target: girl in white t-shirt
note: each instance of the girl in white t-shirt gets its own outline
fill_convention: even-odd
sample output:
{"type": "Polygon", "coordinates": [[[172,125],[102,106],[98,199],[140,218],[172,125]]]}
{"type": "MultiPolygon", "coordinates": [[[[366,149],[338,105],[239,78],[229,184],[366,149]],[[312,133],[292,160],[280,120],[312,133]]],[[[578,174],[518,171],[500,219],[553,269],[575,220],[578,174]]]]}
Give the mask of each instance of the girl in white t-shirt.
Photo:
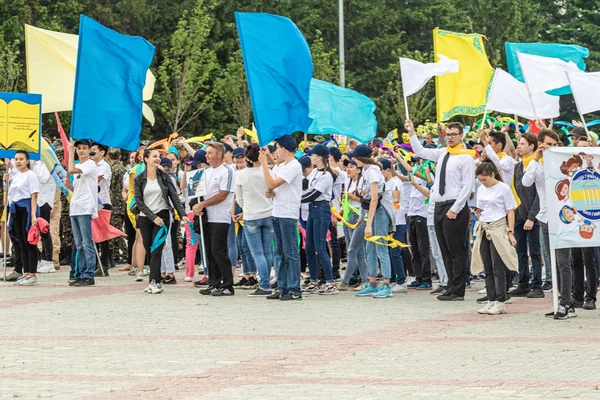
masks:
{"type": "Polygon", "coordinates": [[[481,237],[477,237],[480,242],[480,252],[485,271],[486,290],[489,302],[481,309],[477,311],[481,314],[489,314],[494,315],[506,313],[504,305],[506,297],[506,266],[501,255],[504,251],[515,251],[513,247],[517,244],[513,234],[515,218],[514,211],[517,206],[511,188],[502,181],[496,166],[490,161],[484,161],[476,168],[476,175],[482,185],[478,190],[477,197],[477,207],[475,211],[482,231],[481,237]]]}
{"type": "MultiPolygon", "coordinates": [[[[19,286],[30,286],[38,284],[37,274],[38,252],[37,246],[32,244],[28,240],[29,230],[38,225],[37,218],[39,215],[39,209],[37,205],[37,199],[40,191],[38,178],[36,174],[29,169],[29,156],[27,152],[18,150],[15,155],[14,161],[15,169],[12,175],[8,191],[8,200],[10,215],[9,230],[16,236],[20,249],[24,275],[16,281],[19,286]]],[[[7,174],[4,179],[7,180],[7,174]]]]}

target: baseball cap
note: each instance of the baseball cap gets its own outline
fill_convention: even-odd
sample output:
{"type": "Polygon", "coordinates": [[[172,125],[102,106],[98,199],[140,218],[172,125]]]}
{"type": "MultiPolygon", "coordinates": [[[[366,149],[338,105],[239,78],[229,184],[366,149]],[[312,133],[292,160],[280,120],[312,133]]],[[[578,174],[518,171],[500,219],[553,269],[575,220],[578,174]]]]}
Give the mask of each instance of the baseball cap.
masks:
{"type": "Polygon", "coordinates": [[[167,159],[166,157],[161,159],[160,164],[162,166],[167,166],[171,168],[172,168],[172,162],[168,157],[167,159]]]}
{"type": "Polygon", "coordinates": [[[295,151],[297,147],[297,142],[295,138],[293,136],[289,135],[284,135],[274,140],[277,143],[283,148],[290,152],[295,152],[295,151]]]}
{"type": "Polygon", "coordinates": [[[106,155],[107,152],[108,154],[108,147],[102,144],[95,142],[93,142],[92,145],[93,147],[94,145],[98,147],[98,150],[104,151],[106,155]]]}
{"type": "Polygon", "coordinates": [[[335,161],[340,161],[342,156],[342,154],[338,147],[330,147],[329,150],[330,155],[333,157],[335,161]]]}
{"type": "Polygon", "coordinates": [[[274,153],[276,150],[276,146],[274,145],[268,145],[267,147],[270,153],[274,153]]]}
{"type": "Polygon", "coordinates": [[[367,146],[367,145],[362,144],[357,146],[356,147],[352,152],[347,153],[348,157],[354,158],[355,157],[370,157],[372,153],[372,149],[367,146]]]}
{"type": "Polygon", "coordinates": [[[306,156],[303,156],[298,160],[302,167],[302,172],[311,166],[311,162],[310,157],[306,156]]]}
{"type": "Polygon", "coordinates": [[[91,139],[80,139],[75,141],[74,146],[76,147],[81,144],[86,145],[89,147],[90,147],[94,144],[93,143],[91,139]]]}
{"type": "Polygon", "coordinates": [[[193,168],[195,168],[201,163],[207,163],[206,154],[207,153],[203,150],[197,150],[194,154],[193,160],[191,164],[193,168]]]}
{"type": "Polygon", "coordinates": [[[381,165],[383,170],[391,169],[391,163],[388,159],[382,158],[377,159],[377,160],[381,165]]]}
{"type": "Polygon", "coordinates": [[[241,147],[240,147],[233,149],[233,158],[236,158],[240,156],[244,156],[245,154],[245,148],[241,147]]]}
{"type": "Polygon", "coordinates": [[[322,144],[317,144],[313,146],[313,147],[310,151],[310,155],[314,154],[321,157],[328,157],[330,154],[328,147],[322,144]]]}
{"type": "Polygon", "coordinates": [[[373,138],[371,142],[373,146],[377,146],[376,147],[380,146],[383,142],[382,140],[378,138],[373,138]]]}
{"type": "Polygon", "coordinates": [[[223,143],[225,149],[225,153],[232,152],[233,152],[233,148],[229,145],[227,143],[223,143]]]}
{"type": "Polygon", "coordinates": [[[578,137],[587,137],[587,132],[586,134],[585,128],[581,127],[575,127],[570,133],[571,136],[578,137]]]}

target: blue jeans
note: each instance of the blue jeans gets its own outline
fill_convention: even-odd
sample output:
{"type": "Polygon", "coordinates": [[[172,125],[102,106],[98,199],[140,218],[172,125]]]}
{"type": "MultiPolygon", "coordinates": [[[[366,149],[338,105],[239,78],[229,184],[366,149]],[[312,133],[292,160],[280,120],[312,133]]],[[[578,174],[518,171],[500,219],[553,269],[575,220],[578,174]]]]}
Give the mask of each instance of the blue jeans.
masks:
{"type": "Polygon", "coordinates": [[[281,295],[289,293],[301,296],[300,283],[300,254],[298,244],[298,235],[297,220],[290,218],[277,218],[273,217],[273,223],[275,242],[275,253],[279,255],[281,259],[277,280],[279,291],[281,295]]]}
{"type": "MultiPolygon", "coordinates": [[[[364,284],[368,281],[367,266],[365,255],[365,247],[364,232],[366,224],[363,220],[354,230],[344,225],[344,230],[347,247],[347,264],[342,283],[348,284],[354,273],[357,267],[359,269],[360,275],[364,284]]],[[[351,213],[347,220],[351,224],[357,223],[359,216],[355,213],[351,213]]]]}
{"type": "MultiPolygon", "coordinates": [[[[387,246],[379,245],[367,240],[366,245],[366,257],[369,277],[377,277],[378,260],[383,279],[391,279],[391,264],[387,246]]],[[[373,236],[388,236],[390,229],[390,218],[383,206],[379,206],[376,210],[372,223],[371,228],[373,236]]]]}
{"type": "Polygon", "coordinates": [[[333,278],[331,260],[327,251],[327,234],[331,221],[331,211],[329,202],[324,201],[310,203],[309,208],[309,216],[307,221],[306,234],[306,246],[305,246],[307,261],[310,273],[310,282],[318,282],[318,269],[317,255],[321,264],[327,284],[333,282],[333,278]]]}
{"type": "Polygon", "coordinates": [[[233,221],[230,225],[227,238],[228,255],[231,262],[233,268],[236,268],[239,258],[236,233],[235,232],[235,224],[233,221]]]}
{"type": "Polygon", "coordinates": [[[271,291],[270,280],[270,270],[273,263],[272,240],[273,242],[273,219],[271,217],[248,221],[244,220],[244,233],[247,244],[249,248],[257,270],[260,277],[260,289],[267,291],[271,291]]]}
{"type": "Polygon", "coordinates": [[[257,270],[254,260],[251,254],[249,246],[247,242],[245,225],[244,227],[240,226],[236,240],[236,243],[241,254],[242,266],[244,275],[256,274],[257,270]]]}
{"type": "Polygon", "coordinates": [[[77,271],[75,271],[74,277],[78,277],[82,279],[94,279],[94,275],[96,264],[96,256],[93,239],[92,238],[92,215],[79,215],[70,217],[75,245],[77,252],[77,271]]]}
{"type": "MultiPolygon", "coordinates": [[[[402,247],[396,247],[394,248],[390,247],[389,252],[391,263],[391,281],[401,285],[406,283],[406,276],[405,267],[402,255],[402,247]]],[[[403,242],[405,241],[405,237],[407,226],[405,225],[396,225],[396,229],[393,235],[393,239],[403,242]]]]}

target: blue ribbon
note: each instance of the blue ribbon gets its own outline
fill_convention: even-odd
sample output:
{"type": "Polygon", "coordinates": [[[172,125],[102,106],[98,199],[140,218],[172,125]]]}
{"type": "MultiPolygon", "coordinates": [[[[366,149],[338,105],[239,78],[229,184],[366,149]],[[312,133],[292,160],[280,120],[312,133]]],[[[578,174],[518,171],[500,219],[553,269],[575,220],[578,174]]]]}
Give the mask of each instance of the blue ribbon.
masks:
{"type": "Polygon", "coordinates": [[[195,246],[199,239],[199,236],[201,236],[194,231],[194,226],[192,222],[188,221],[187,223],[190,229],[190,233],[191,237],[190,240],[190,244],[191,246],[195,246]]]}
{"type": "Polygon", "coordinates": [[[156,249],[164,244],[168,235],[168,230],[164,222],[160,229],[157,233],[152,244],[151,249],[151,253],[155,251],[156,249]]]}

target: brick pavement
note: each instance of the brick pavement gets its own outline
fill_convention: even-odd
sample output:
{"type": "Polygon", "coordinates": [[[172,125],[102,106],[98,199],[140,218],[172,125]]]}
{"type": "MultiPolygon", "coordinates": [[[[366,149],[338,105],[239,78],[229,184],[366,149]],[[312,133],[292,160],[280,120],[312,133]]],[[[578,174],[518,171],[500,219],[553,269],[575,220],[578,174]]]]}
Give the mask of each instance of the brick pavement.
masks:
{"type": "Polygon", "coordinates": [[[203,297],[177,273],[180,282],[159,295],[147,295],[142,291],[147,283],[136,283],[126,273],[112,272],[109,278],[97,278],[97,287],[75,288],[66,286],[67,271],[41,276],[38,287],[19,287],[0,282],[0,399],[254,399],[277,398],[295,399],[320,398],[366,399],[395,398],[501,399],[514,398],[600,398],[600,312],[579,310],[578,317],[567,321],[554,321],[542,317],[551,307],[550,295],[543,299],[518,299],[503,316],[476,315],[479,283],[468,291],[465,303],[442,303],[427,293],[415,291],[389,299],[355,298],[351,291],[334,296],[312,296],[292,304],[247,297],[242,289],[232,298],[203,297]]]}

